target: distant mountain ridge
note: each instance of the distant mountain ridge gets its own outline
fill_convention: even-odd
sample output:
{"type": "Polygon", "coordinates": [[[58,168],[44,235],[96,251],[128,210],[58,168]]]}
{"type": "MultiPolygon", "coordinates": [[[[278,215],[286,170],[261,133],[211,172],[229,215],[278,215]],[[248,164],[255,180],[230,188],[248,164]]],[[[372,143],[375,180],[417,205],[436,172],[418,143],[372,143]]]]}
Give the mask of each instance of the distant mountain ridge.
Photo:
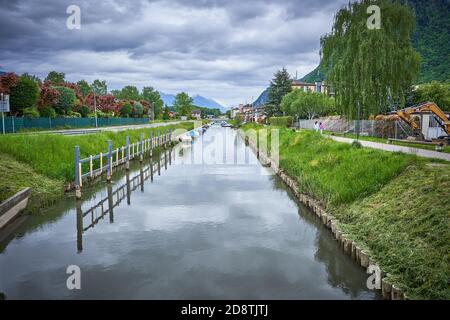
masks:
{"type": "MultiPolygon", "coordinates": [[[[196,95],[192,96],[194,105],[199,107],[203,107],[212,109],[216,108],[221,110],[224,114],[227,110],[227,108],[223,106],[213,99],[204,97],[200,95],[196,95]]],[[[160,91],[160,95],[165,105],[170,106],[168,107],[173,106],[173,104],[175,100],[175,95],[173,94],[168,94],[160,91]]]]}

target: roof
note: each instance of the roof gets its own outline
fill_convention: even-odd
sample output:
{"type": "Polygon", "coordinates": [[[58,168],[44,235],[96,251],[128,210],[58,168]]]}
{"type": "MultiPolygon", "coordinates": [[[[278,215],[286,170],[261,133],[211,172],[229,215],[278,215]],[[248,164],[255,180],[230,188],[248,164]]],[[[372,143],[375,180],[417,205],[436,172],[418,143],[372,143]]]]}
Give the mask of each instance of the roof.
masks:
{"type": "Polygon", "coordinates": [[[201,112],[201,110],[197,109],[196,109],[192,111],[192,114],[200,114],[201,112]]]}

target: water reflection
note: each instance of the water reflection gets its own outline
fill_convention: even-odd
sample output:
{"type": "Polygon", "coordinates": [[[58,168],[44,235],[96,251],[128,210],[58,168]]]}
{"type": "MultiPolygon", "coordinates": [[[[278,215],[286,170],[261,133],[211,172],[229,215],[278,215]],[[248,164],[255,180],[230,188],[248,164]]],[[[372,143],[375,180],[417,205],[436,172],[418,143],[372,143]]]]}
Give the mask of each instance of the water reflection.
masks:
{"type": "Polygon", "coordinates": [[[133,163],[129,172],[117,170],[110,185],[102,182],[85,189],[83,193],[84,200],[77,202],[72,198],[61,201],[44,214],[32,217],[15,239],[4,245],[6,249],[0,253],[0,290],[9,298],[157,299],[359,299],[378,297],[365,287],[365,273],[344,255],[331,235],[310,211],[297,203],[280,179],[258,163],[256,157],[232,129],[212,128],[192,145],[180,145],[149,162],[133,163]],[[68,291],[65,285],[67,278],[65,270],[71,263],[81,267],[83,274],[82,291],[68,291]],[[211,157],[218,163],[212,164],[193,160],[211,157]],[[226,141],[226,160],[219,141],[226,141]],[[211,145],[216,147],[212,156],[211,145]]]}
{"type": "Polygon", "coordinates": [[[130,172],[127,170],[125,174],[125,183],[119,186],[113,192],[113,187],[111,183],[107,183],[107,196],[96,203],[84,212],[82,208],[84,202],[80,201],[76,201],[76,216],[77,238],[77,252],[80,253],[83,251],[83,233],[93,228],[108,215],[110,223],[114,223],[114,208],[119,206],[122,201],[126,198],[127,200],[127,205],[131,205],[131,193],[140,188],[140,192],[144,192],[144,182],[150,178],[150,181],[153,182],[153,177],[156,171],[160,176],[161,172],[161,160],[164,164],[165,170],[172,164],[172,151],[164,150],[161,156],[157,158],[157,170],[154,169],[154,162],[151,160],[148,165],[140,165],[139,172],[130,179],[130,172]],[[105,208],[106,203],[109,205],[105,208]]]}

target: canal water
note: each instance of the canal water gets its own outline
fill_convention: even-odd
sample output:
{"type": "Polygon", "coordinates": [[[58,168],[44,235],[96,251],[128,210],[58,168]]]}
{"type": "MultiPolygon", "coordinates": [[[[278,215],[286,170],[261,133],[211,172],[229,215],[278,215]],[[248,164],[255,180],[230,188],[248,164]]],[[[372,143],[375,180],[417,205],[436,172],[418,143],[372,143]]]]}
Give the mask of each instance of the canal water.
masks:
{"type": "Polygon", "coordinates": [[[143,163],[133,163],[128,174],[124,170],[115,172],[113,183],[99,182],[83,189],[83,200],[78,202],[72,197],[66,198],[39,215],[29,218],[12,236],[0,243],[0,292],[8,299],[249,299],[378,299],[378,295],[366,287],[367,274],[339,249],[337,242],[314,214],[297,202],[278,177],[259,164],[254,153],[246,147],[243,140],[231,128],[212,127],[192,144],[180,144],[171,150],[143,163]],[[68,290],[67,285],[67,267],[77,265],[81,272],[81,289],[68,290]]]}

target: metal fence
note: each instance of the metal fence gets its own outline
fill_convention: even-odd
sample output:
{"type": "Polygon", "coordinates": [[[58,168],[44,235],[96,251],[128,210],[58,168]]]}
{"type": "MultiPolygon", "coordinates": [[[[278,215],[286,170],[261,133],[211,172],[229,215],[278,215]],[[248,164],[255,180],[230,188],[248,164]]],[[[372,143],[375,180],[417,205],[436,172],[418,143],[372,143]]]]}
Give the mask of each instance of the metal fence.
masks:
{"type": "MultiPolygon", "coordinates": [[[[37,118],[15,117],[5,117],[5,133],[12,133],[19,132],[25,129],[34,129],[47,130],[54,129],[77,128],[81,128],[96,127],[95,118],[37,118]]],[[[149,118],[97,118],[97,123],[98,127],[127,125],[140,124],[145,124],[149,122],[149,118]]],[[[3,125],[0,120],[0,133],[3,132],[3,125]]]]}
{"type": "Polygon", "coordinates": [[[311,120],[299,120],[293,123],[296,128],[314,130],[314,124],[322,122],[325,131],[337,134],[356,134],[358,130],[361,136],[369,136],[382,138],[405,139],[409,136],[413,135],[412,129],[402,121],[367,120],[360,120],[328,119],[320,120],[322,119],[315,119],[311,120]]]}

